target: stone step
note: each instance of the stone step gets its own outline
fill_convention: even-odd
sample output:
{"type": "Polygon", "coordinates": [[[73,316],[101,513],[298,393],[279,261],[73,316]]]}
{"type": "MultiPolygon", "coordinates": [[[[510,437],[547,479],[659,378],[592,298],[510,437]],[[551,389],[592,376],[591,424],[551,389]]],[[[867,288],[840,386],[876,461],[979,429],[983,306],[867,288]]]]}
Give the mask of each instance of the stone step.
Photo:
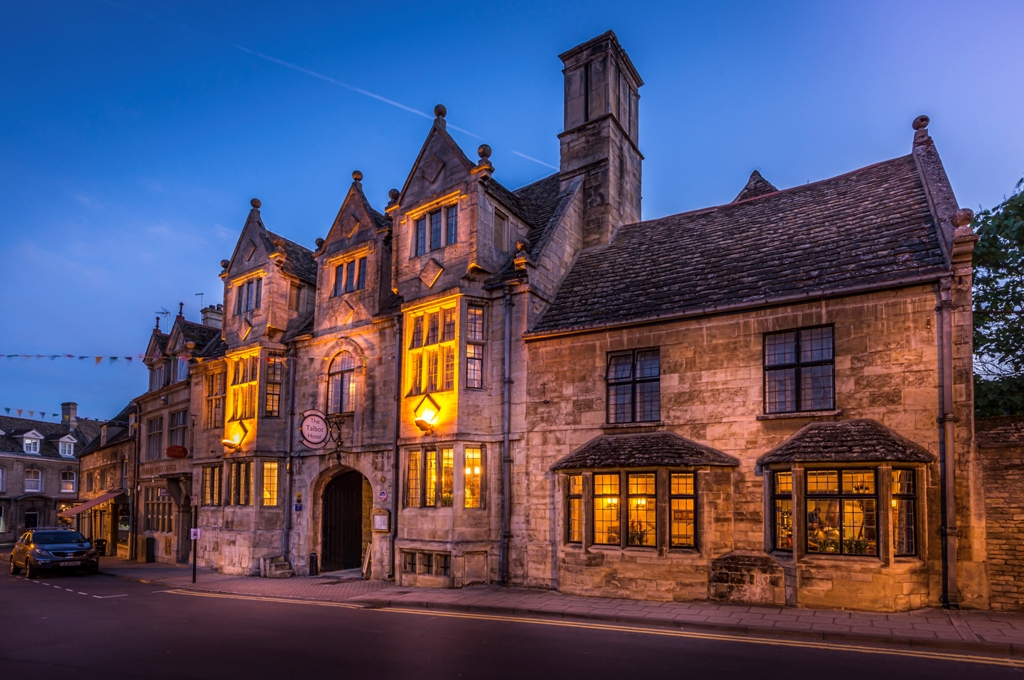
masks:
{"type": "Polygon", "coordinates": [[[282,561],[273,561],[268,565],[267,572],[267,578],[287,578],[293,576],[294,573],[290,566],[282,558],[282,561]]]}

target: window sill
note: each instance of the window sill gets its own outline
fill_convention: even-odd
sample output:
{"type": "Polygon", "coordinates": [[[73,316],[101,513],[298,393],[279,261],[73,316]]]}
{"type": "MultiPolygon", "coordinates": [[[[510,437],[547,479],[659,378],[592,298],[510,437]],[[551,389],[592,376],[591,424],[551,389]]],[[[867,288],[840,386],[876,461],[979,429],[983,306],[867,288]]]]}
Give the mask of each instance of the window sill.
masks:
{"type": "Polygon", "coordinates": [[[650,421],[646,422],[612,423],[606,423],[602,425],[602,429],[606,431],[619,432],[646,431],[657,430],[662,428],[666,425],[664,421],[650,421]]]}
{"type": "Polygon", "coordinates": [[[767,414],[756,415],[756,420],[760,421],[769,420],[777,420],[790,419],[807,418],[830,417],[839,416],[843,413],[842,409],[836,409],[832,410],[794,412],[767,414]]]}

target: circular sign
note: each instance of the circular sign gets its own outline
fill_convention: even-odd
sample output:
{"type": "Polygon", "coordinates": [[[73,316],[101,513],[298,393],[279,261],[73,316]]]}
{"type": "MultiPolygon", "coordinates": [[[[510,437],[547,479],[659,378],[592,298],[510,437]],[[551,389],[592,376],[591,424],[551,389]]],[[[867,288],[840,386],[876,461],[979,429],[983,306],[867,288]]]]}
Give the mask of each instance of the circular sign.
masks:
{"type": "Polygon", "coordinates": [[[379,494],[379,498],[380,502],[386,502],[388,498],[388,494],[386,490],[382,490],[379,494]]]}
{"type": "Polygon", "coordinates": [[[167,447],[165,451],[165,455],[171,458],[179,459],[188,457],[189,452],[186,447],[179,445],[173,445],[167,447]]]}
{"type": "Polygon", "coordinates": [[[322,448],[326,443],[329,437],[329,426],[323,413],[315,410],[303,411],[300,427],[301,435],[307,447],[315,449],[322,448]]]}

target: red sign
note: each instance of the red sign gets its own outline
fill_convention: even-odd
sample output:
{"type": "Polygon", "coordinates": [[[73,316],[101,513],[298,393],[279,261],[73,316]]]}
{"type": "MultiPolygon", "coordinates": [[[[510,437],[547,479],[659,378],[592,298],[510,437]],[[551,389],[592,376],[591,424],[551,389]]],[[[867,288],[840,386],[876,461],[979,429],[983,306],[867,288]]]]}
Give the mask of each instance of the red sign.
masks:
{"type": "Polygon", "coordinates": [[[186,447],[179,445],[173,445],[166,448],[165,455],[171,458],[184,458],[188,457],[189,453],[186,447]]]}

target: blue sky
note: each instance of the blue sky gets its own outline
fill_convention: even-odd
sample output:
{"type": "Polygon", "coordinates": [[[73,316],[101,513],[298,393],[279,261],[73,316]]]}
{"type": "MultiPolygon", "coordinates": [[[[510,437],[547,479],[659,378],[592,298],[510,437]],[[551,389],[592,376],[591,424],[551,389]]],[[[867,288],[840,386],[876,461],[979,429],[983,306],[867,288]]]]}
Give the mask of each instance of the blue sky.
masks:
{"type": "MultiPolygon", "coordinates": [[[[492,145],[497,178],[512,189],[546,175],[557,162],[562,113],[560,52],[613,28],[642,76],[640,134],[644,163],[643,216],[654,217],[730,201],[755,167],[780,189],[819,179],[909,152],[914,116],[925,113],[961,205],[975,208],[1000,202],[1024,173],[1024,88],[1020,88],[1024,3],[1006,2],[711,3],[531,2],[330,3],[37,1],[0,4],[0,263],[0,354],[130,356],[144,352],[157,310],[185,303],[186,316],[197,320],[201,292],[208,304],[222,294],[218,262],[229,257],[253,196],[261,198],[267,227],[308,246],[325,234],[357,168],[370,200],[382,208],[389,188],[400,187],[431,123],[427,117],[439,101],[448,107],[449,130],[470,155],[483,140],[492,145]]],[[[77,401],[84,416],[107,418],[146,386],[145,368],[137,361],[0,358],[0,407],[58,413],[61,401],[77,401]]]]}

